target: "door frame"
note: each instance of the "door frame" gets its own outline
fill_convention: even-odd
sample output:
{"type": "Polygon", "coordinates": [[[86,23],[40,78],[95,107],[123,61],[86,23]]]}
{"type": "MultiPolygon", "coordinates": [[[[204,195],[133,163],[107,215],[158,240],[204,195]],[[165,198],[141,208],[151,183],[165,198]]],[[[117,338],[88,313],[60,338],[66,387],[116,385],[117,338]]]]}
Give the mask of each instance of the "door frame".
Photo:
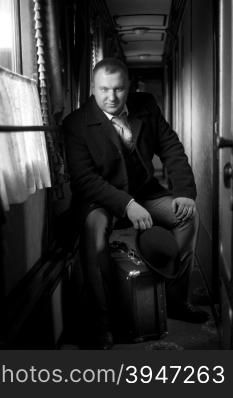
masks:
{"type": "MultiPolygon", "coordinates": [[[[220,235],[221,215],[219,210],[220,204],[220,189],[221,185],[220,177],[220,173],[222,173],[220,159],[220,154],[224,149],[225,145],[223,145],[221,128],[221,110],[223,105],[221,101],[222,90],[223,90],[221,78],[223,58],[221,43],[222,37],[222,30],[225,26],[222,19],[222,5],[225,0],[215,0],[215,14],[216,62],[216,77],[215,75],[216,82],[215,99],[216,115],[214,141],[214,157],[215,161],[214,168],[216,172],[215,181],[214,185],[218,192],[215,192],[217,200],[213,209],[217,215],[215,234],[215,244],[214,246],[215,254],[214,258],[217,259],[216,276],[218,280],[219,310],[219,326],[221,346],[225,349],[233,349],[233,267],[232,263],[233,259],[233,255],[232,251],[233,247],[233,242],[231,242],[231,268],[229,272],[226,268],[221,248],[220,235]]],[[[233,223],[231,219],[231,237],[233,240],[233,223]]],[[[233,19],[233,0],[232,4],[231,23],[233,19]]],[[[232,64],[231,69],[233,76],[233,66],[232,64]]],[[[233,63],[232,52],[230,55],[233,63]]],[[[233,35],[233,29],[230,34],[233,35]]],[[[233,189],[232,184],[230,189],[233,189]]],[[[231,218],[233,220],[233,213],[231,218]]],[[[231,160],[233,157],[231,154],[231,160]]],[[[233,192],[231,194],[233,197],[233,192]]]]}

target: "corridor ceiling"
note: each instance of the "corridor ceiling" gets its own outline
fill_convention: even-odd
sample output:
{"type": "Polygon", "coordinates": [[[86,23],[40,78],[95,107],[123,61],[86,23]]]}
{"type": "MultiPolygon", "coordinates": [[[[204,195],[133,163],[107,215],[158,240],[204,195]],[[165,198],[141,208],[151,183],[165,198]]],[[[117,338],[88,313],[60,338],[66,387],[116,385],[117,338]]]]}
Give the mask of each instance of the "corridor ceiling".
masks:
{"type": "Polygon", "coordinates": [[[147,65],[150,66],[154,66],[161,63],[164,51],[166,36],[166,31],[168,24],[169,14],[172,0],[105,0],[119,36],[122,48],[125,55],[127,64],[138,67],[147,65]]]}

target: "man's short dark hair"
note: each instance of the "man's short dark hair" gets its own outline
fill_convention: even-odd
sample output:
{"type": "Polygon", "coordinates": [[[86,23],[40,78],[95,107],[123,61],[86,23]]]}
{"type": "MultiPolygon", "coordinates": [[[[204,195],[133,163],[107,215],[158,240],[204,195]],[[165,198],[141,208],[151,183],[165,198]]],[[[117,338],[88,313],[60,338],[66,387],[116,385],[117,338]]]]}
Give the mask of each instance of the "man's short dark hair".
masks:
{"type": "Polygon", "coordinates": [[[95,66],[93,70],[93,76],[101,69],[105,69],[106,73],[113,74],[111,73],[115,73],[121,71],[125,74],[128,79],[129,77],[128,73],[128,69],[127,67],[120,59],[116,58],[112,58],[108,57],[110,58],[105,58],[98,62],[95,66]]]}

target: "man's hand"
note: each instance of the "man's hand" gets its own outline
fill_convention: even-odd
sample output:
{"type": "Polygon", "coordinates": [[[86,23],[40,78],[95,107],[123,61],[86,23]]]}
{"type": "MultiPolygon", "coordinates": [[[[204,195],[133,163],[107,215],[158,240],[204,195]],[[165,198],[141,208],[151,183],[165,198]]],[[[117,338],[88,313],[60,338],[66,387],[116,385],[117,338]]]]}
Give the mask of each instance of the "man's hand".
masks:
{"type": "Polygon", "coordinates": [[[179,221],[185,221],[193,216],[194,216],[196,209],[195,201],[189,198],[183,197],[177,197],[179,198],[175,198],[172,202],[172,209],[176,216],[179,221]]]}
{"type": "Polygon", "coordinates": [[[129,205],[126,210],[127,215],[129,219],[132,223],[135,229],[145,230],[152,227],[153,223],[150,213],[143,207],[133,200],[129,205]]]}

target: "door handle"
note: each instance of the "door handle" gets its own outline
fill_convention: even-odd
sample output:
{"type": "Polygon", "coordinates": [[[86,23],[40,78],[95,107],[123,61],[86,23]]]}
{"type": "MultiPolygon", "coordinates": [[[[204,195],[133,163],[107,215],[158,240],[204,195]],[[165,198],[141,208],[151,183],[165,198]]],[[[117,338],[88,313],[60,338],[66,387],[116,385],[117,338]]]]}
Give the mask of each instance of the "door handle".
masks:
{"type": "Polygon", "coordinates": [[[229,162],[227,162],[224,167],[223,173],[224,183],[224,184],[226,188],[230,188],[231,184],[231,179],[233,179],[233,168],[231,163],[229,162]]]}
{"type": "Polygon", "coordinates": [[[233,140],[229,139],[228,139],[221,137],[218,136],[217,139],[217,147],[218,149],[225,148],[233,148],[233,140]]]}

